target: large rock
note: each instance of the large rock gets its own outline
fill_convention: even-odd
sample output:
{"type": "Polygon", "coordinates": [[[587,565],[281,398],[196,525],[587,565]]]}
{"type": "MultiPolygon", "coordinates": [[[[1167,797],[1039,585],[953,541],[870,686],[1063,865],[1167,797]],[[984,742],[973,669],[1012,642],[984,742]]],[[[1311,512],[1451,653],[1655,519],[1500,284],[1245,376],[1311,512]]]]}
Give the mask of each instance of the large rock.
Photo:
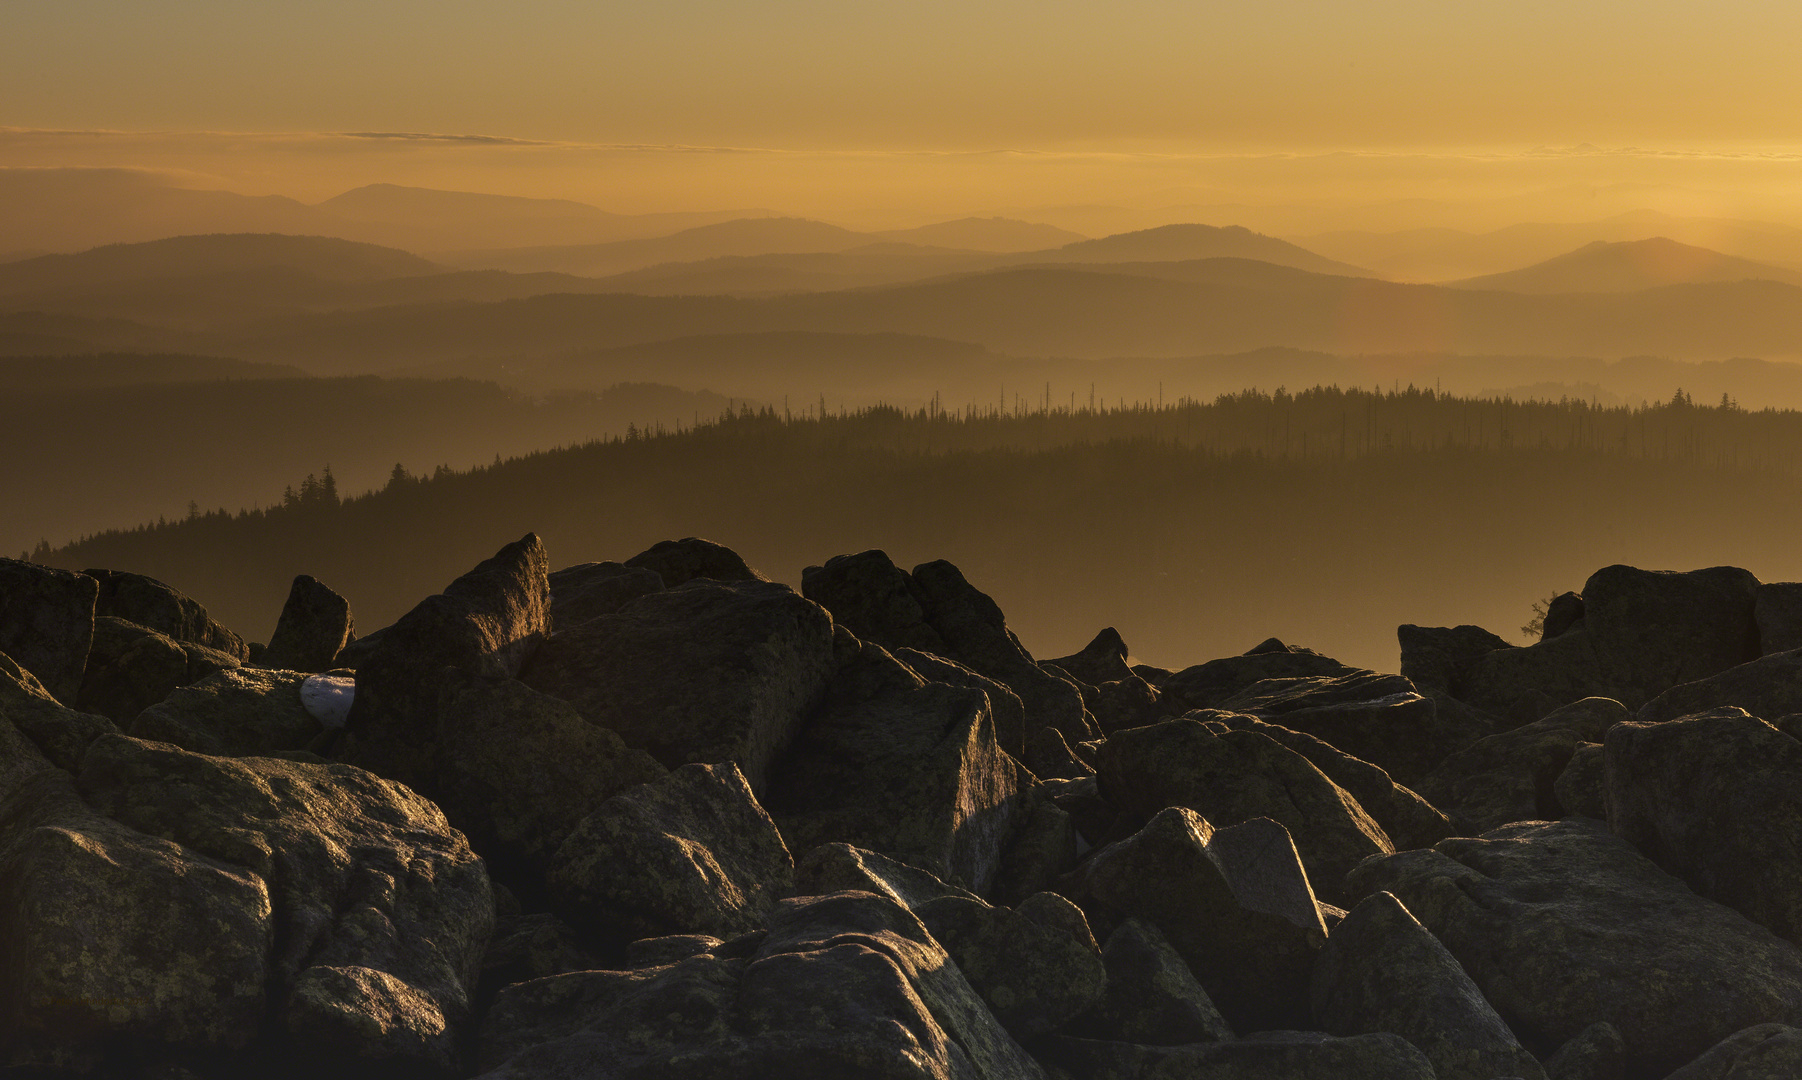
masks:
{"type": "Polygon", "coordinates": [[[1455,697],[1463,697],[1467,691],[1462,681],[1464,672],[1476,661],[1499,650],[1514,648],[1512,643],[1480,627],[1466,624],[1454,627],[1425,627],[1413,624],[1401,624],[1397,631],[1400,653],[1399,668],[1401,674],[1422,691],[1447,693],[1455,697]]]}
{"type": "Polygon", "coordinates": [[[778,1077],[812,1080],[864,1077],[883,1080],[1036,1080],[1044,1073],[1005,1032],[938,944],[912,914],[889,898],[860,892],[786,900],[770,919],[767,933],[743,960],[704,953],[671,965],[627,971],[588,971],[518,984],[502,991],[483,1024],[479,1053],[486,1080],[561,1080],[604,1075],[614,1080],[716,1080],[727,1077],[778,1077]]]}
{"type": "Polygon", "coordinates": [[[0,805],[0,1008],[0,1064],[86,1072],[110,1057],[142,1068],[174,1054],[241,1053],[249,1049],[270,1010],[274,929],[269,885],[248,869],[113,821],[82,802],[68,773],[43,768],[0,805]]]}
{"type": "Polygon", "coordinates": [[[998,743],[1010,754],[1018,758],[1023,758],[1027,741],[1027,716],[1020,698],[1007,686],[981,675],[962,665],[938,655],[909,648],[892,649],[893,656],[927,681],[982,691],[987,696],[998,743]]]}
{"type": "Polygon", "coordinates": [[[1066,1033],[1081,1038],[1151,1045],[1179,1045],[1232,1040],[1235,1036],[1185,962],[1163,933],[1150,924],[1128,917],[1109,936],[1102,952],[1106,981],[1104,998],[1068,1028],[1066,1033]]]}
{"type": "Polygon", "coordinates": [[[1608,818],[1612,830],[1700,894],[1724,903],[1797,945],[1802,945],[1802,742],[1739,709],[1725,708],[1697,717],[1654,724],[1621,723],[1609,731],[1604,747],[1608,818]]]}
{"type": "Polygon", "coordinates": [[[99,583],[94,614],[122,619],[148,628],[179,642],[193,644],[224,653],[241,662],[248,659],[248,648],[239,636],[212,619],[198,602],[163,582],[140,574],[102,569],[90,569],[83,572],[99,583]]]}
{"type": "Polygon", "coordinates": [[[674,588],[697,578],[729,582],[750,582],[767,580],[748,565],[742,557],[726,547],[704,539],[689,537],[678,541],[664,540],[624,562],[624,566],[635,569],[647,569],[657,573],[665,587],[674,588]]]}
{"type": "Polygon", "coordinates": [[[346,725],[356,739],[349,756],[360,765],[414,786],[429,786],[444,669],[471,677],[514,677],[547,632],[549,615],[548,562],[543,543],[530,533],[452,582],[442,593],[427,598],[392,625],[379,631],[379,639],[357,662],[357,692],[346,725]]]}
{"type": "Polygon", "coordinates": [[[1078,834],[1073,816],[1054,802],[1047,791],[1041,787],[1028,789],[1015,816],[1015,829],[1003,853],[1000,866],[991,890],[991,896],[998,903],[1012,905],[1037,892],[1052,888],[1055,881],[1073,868],[1079,856],[1078,834]]]}
{"type": "Polygon", "coordinates": [[[914,911],[933,901],[946,897],[979,900],[975,895],[924,870],[873,851],[837,842],[815,846],[796,861],[794,895],[823,895],[836,892],[868,892],[886,897],[914,911]]]}
{"type": "Polygon", "coordinates": [[[76,711],[63,705],[28,671],[22,668],[4,653],[0,653],[0,721],[9,722],[58,768],[74,772],[88,745],[103,734],[117,733],[118,727],[106,717],[76,711]]]}
{"type": "Polygon", "coordinates": [[[1053,727],[1072,744],[1097,736],[1083,703],[1076,685],[1040,667],[1006,623],[1003,613],[993,599],[970,584],[954,564],[941,560],[915,567],[910,578],[925,618],[945,642],[951,658],[1010,687],[1020,698],[1027,714],[1027,738],[1041,727],[1053,727]]]}
{"type": "Polygon", "coordinates": [[[1316,677],[1333,678],[1358,673],[1356,669],[1307,649],[1295,648],[1274,641],[1267,642],[1240,656],[1221,658],[1180,670],[1156,683],[1160,692],[1182,711],[1203,708],[1220,708],[1231,698],[1255,684],[1269,680],[1316,677]]]}
{"type": "Polygon", "coordinates": [[[99,616],[94,621],[94,636],[89,661],[76,704],[81,710],[106,716],[122,726],[129,725],[141,711],[163,700],[176,689],[241,665],[237,657],[193,642],[179,641],[152,629],[113,616],[99,616]]]}
{"type": "Polygon", "coordinates": [[[1537,720],[1553,709],[1588,696],[1612,697],[1634,710],[1674,685],[1702,679],[1756,658],[1760,652],[1753,600],[1758,581],[1745,569],[1718,567],[1684,573],[1648,571],[1617,564],[1596,571],[1582,589],[1583,619],[1564,633],[1530,646],[1460,654],[1417,666],[1448,668],[1447,684],[1454,696],[1518,725],[1537,720]]]}
{"type": "Polygon", "coordinates": [[[836,622],[847,627],[860,638],[894,652],[909,649],[950,657],[951,649],[928,621],[910,576],[878,549],[830,558],[823,566],[809,566],[802,571],[802,593],[831,612],[836,622]]]}
{"type": "Polygon", "coordinates": [[[942,656],[1008,687],[1022,702],[1026,722],[1017,739],[1011,726],[1002,728],[1003,746],[1017,755],[1040,727],[1054,727],[1072,743],[1096,736],[1077,684],[1039,666],[1007,625],[1003,613],[994,600],[970,584],[953,564],[942,560],[917,566],[911,574],[901,571],[879,549],[835,558],[803,572],[803,590],[861,639],[894,651],[908,649],[942,656]]]}
{"type": "Polygon", "coordinates": [[[1059,890],[1082,906],[1092,925],[1106,934],[1129,918],[1155,925],[1177,950],[1218,1009],[1236,1031],[1309,1027],[1308,981],[1315,957],[1327,934],[1317,903],[1288,834],[1277,824],[1264,818],[1217,831],[1192,810],[1174,807],[1162,811],[1134,836],[1098,851],[1074,871],[1059,890]]]}
{"type": "Polygon", "coordinates": [[[1739,707],[1756,716],[1774,721],[1791,714],[1802,713],[1802,649],[1772,654],[1706,678],[1673,687],[1648,702],[1634,716],[1638,721],[1652,723],[1675,719],[1723,707],[1739,707]]]}
{"type": "Polygon", "coordinates": [[[312,673],[332,670],[341,650],[355,639],[354,619],[345,598],[311,576],[299,575],[292,582],[290,592],[268,644],[258,658],[259,666],[312,673]]]}
{"type": "Polygon", "coordinates": [[[1129,649],[1116,628],[1106,627],[1078,653],[1044,662],[1055,666],[1076,679],[1095,687],[1122,680],[1138,678],[1128,663],[1129,649]]]}
{"type": "Polygon", "coordinates": [[[1022,770],[997,744],[985,692],[926,681],[878,646],[868,644],[834,677],[823,704],[771,778],[766,804],[797,850],[840,841],[887,854],[979,894],[986,894],[995,880],[1017,809],[1022,770]]]}
{"type": "Polygon", "coordinates": [[[1430,846],[1456,831],[1446,815],[1412,790],[1395,782],[1383,769],[1340,750],[1314,736],[1241,714],[1200,710],[1192,716],[1234,730],[1248,730],[1263,734],[1303,757],[1354,798],[1387,835],[1397,850],[1430,846]]]}
{"type": "Polygon", "coordinates": [[[91,744],[74,785],[63,771],[40,773],[0,811],[0,931],[5,935],[2,1000],[23,1046],[75,1064],[102,1051],[147,1064],[172,1053],[261,1051],[322,1072],[354,1067],[455,1070],[477,966],[493,920],[488,882],[480,862],[434,806],[403,788],[346,765],[312,765],[266,758],[224,759],[109,734],[91,744]]]}
{"type": "Polygon", "coordinates": [[[1527,1049],[1543,1057],[1599,1020],[1614,1024],[1626,1041],[1629,1075],[1661,1077],[1735,1031],[1759,1023],[1802,1019],[1802,952],[1739,914],[1694,893],[1592,819],[1572,818],[1556,823],[1520,823],[1474,838],[1451,838],[1430,849],[1369,860],[1352,874],[1351,885],[1362,894],[1390,891],[1454,956],[1527,1049]]]}
{"type": "Polygon", "coordinates": [[[1415,783],[1446,756],[1492,733],[1491,724],[1465,711],[1439,708],[1434,700],[1419,693],[1401,676],[1360,671],[1345,675],[1272,679],[1256,683],[1224,699],[1220,709],[1248,714],[1318,738],[1353,757],[1375,764],[1403,783],[1415,783]]]}
{"type": "Polygon", "coordinates": [[[1761,656],[1754,612],[1755,576],[1742,569],[1723,566],[1683,573],[1650,571],[1617,565],[1599,570],[1588,579],[1582,591],[1585,625],[1594,636],[1597,657],[1621,694],[1606,694],[1633,708],[1670,687],[1709,676],[1761,656]]]}
{"type": "Polygon", "coordinates": [[[1546,1080],[1539,1062],[1524,1049],[1451,954],[1390,893],[1378,892],[1361,901],[1333,928],[1315,966],[1311,985],[1315,1020],[1325,1031],[1342,1036],[1388,1031],[1402,1036],[1429,1057],[1438,1080],[1490,1080],[1499,1077],[1546,1080]]]}
{"type": "Polygon", "coordinates": [[[793,861],[780,833],[756,800],[736,766],[729,762],[716,765],[694,763],[608,799],[582,819],[557,851],[547,880],[559,910],[573,925],[616,947],[638,938],[697,933],[725,938],[758,928],[793,881],[793,861]]]}
{"type": "Polygon", "coordinates": [[[1597,697],[1584,699],[1557,709],[1539,721],[1491,736],[1447,758],[1420,785],[1420,794],[1456,819],[1469,835],[1477,835],[1515,821],[1555,820],[1579,808],[1563,805],[1557,797],[1556,783],[1580,745],[1598,743],[1610,727],[1632,716],[1617,700],[1597,697]]]}
{"type": "Polygon", "coordinates": [[[1004,1027],[1021,1043],[1050,1033],[1098,1003],[1104,991],[1106,975],[1099,952],[1081,911],[1056,893],[1042,892],[1028,898],[1013,910],[995,907],[973,898],[945,896],[923,904],[914,911],[1004,1027]]]}
{"type": "Polygon", "coordinates": [[[538,886],[559,849],[584,819],[614,795],[665,776],[668,771],[643,751],[627,747],[615,732],[589,723],[566,701],[535,691],[514,679],[454,677],[442,689],[430,784],[421,792],[434,800],[497,872],[523,889],[538,886]]]}
{"type": "Polygon", "coordinates": [[[1754,616],[1758,631],[1761,653],[1765,655],[1802,648],[1802,582],[1761,583],[1754,591],[1754,616]]]}
{"type": "Polygon", "coordinates": [[[75,705],[88,659],[99,585],[92,577],[0,557],[0,651],[31,672],[58,701],[69,706],[75,705]]]}
{"type": "Polygon", "coordinates": [[[300,691],[308,676],[300,672],[243,667],[219,671],[193,684],[173,690],[166,698],[144,710],[131,723],[127,732],[136,738],[173,744],[194,752],[217,756],[262,755],[307,748],[326,729],[303,705],[300,691]]]}
{"type": "Polygon", "coordinates": [[[638,597],[662,590],[665,586],[661,575],[647,567],[630,567],[614,562],[589,562],[552,572],[548,578],[551,595],[551,620],[553,630],[567,630],[597,616],[617,613],[620,608],[638,597]]]}
{"type": "Polygon", "coordinates": [[[1600,743],[1579,743],[1570,760],[1554,782],[1553,793],[1558,806],[1562,808],[1566,816],[1574,814],[1601,820],[1607,819],[1604,749],[1600,743]]]}
{"type": "Polygon", "coordinates": [[[818,703],[833,669],[833,624],[825,611],[782,585],[760,581],[725,582],[701,579],[635,599],[615,614],[596,617],[549,639],[520,676],[528,685],[571,702],[587,719],[617,732],[629,746],[644,749],[670,769],[692,762],[735,762],[755,792],[763,792],[771,765],[818,703]]]}
{"type": "Polygon", "coordinates": [[[1398,1035],[1387,1033],[1338,1038],[1315,1032],[1281,1031],[1263,1033],[1237,1041],[1176,1046],[1150,1046],[1118,1042],[1105,1042],[1053,1036],[1036,1049],[1052,1063],[1052,1080],[1282,1080],[1437,1080],[1428,1058],[1398,1035]]]}
{"type": "Polygon", "coordinates": [[[1730,1036],[1689,1064],[1670,1074],[1665,1080],[1792,1080],[1802,1074],[1802,1030],[1794,1026],[1765,1024],[1755,1026],[1730,1036]]]}
{"type": "Polygon", "coordinates": [[[1316,891],[1330,899],[1341,896],[1344,876],[1366,856],[1394,851],[1393,843],[1356,800],[1306,759],[1257,731],[1215,730],[1203,721],[1187,717],[1117,733],[1102,744],[1097,770],[1103,797],[1143,821],[1166,807],[1186,806],[1220,827],[1264,816],[1287,828],[1316,891]]]}

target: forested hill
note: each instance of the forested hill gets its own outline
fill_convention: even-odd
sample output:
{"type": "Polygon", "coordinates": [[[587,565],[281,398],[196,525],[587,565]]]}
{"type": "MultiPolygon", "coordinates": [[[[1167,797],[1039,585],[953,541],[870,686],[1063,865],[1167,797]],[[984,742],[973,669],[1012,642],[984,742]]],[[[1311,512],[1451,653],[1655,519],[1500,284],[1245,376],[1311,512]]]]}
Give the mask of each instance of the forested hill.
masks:
{"type": "Polygon", "coordinates": [[[268,636],[294,574],[311,573],[348,596],[364,631],[386,624],[506,541],[536,530],[558,565],[629,557],[658,540],[698,534],[729,545],[770,577],[796,583],[804,565],[879,546],[903,566],[947,557],[1000,603],[1029,649],[1042,656],[1072,652],[1110,622],[1145,661],[1241,652],[1271,633],[1358,664],[1394,669],[1396,625],[1478,623],[1515,638],[1533,600],[1579,585],[1598,566],[1621,562],[1657,569],[1740,564],[1767,580],[1802,579],[1802,414],[1675,400],[1640,409],[1453,398],[1426,391],[1314,390],[1105,411],[1061,408],[909,413],[883,408],[833,415],[748,411],[679,432],[658,430],[421,478],[397,472],[382,490],[344,499],[315,485],[268,510],[199,513],[187,520],[100,535],[32,557],[64,568],[125,567],[170,581],[251,640],[268,636]]]}

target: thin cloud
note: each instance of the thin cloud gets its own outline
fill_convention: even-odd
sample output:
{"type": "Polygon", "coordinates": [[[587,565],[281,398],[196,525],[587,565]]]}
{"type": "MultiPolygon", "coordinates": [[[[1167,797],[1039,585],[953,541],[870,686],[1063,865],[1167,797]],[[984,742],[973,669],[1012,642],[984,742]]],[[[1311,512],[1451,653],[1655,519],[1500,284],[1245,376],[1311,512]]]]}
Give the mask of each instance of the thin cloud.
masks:
{"type": "Polygon", "coordinates": [[[357,139],[402,141],[407,142],[436,142],[515,146],[548,146],[557,144],[498,136],[481,135],[407,132],[339,132],[325,134],[332,136],[357,139]]]}

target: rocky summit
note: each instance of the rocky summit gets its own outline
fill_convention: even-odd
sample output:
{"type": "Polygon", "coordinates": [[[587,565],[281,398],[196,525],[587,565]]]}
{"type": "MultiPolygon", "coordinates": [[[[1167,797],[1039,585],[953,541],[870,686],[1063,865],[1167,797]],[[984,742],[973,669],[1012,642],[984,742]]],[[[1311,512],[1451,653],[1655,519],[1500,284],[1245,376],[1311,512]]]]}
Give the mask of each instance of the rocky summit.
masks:
{"type": "Polygon", "coordinates": [[[943,560],[903,570],[879,550],[838,555],[804,571],[800,592],[768,579],[723,545],[690,537],[559,568],[536,535],[511,542],[389,626],[358,636],[348,603],[325,583],[300,575],[267,643],[244,641],[167,583],[119,570],[67,571],[0,559],[0,1076],[269,1077],[1076,1080],[1779,1080],[1802,1070],[1802,588],[1724,566],[1679,573],[1607,566],[1551,606],[1542,641],[1520,648],[1479,627],[1400,626],[1401,673],[1370,672],[1274,639],[1176,671],[1139,665],[1111,627],[1072,656],[1035,660],[980,585],[943,560]]]}

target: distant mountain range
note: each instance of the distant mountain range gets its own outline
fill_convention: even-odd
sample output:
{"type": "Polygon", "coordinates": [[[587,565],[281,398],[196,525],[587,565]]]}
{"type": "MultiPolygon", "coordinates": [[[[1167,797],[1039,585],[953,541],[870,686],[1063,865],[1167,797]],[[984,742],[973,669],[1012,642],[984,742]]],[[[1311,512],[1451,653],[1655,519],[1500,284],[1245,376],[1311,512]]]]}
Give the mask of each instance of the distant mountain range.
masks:
{"type": "Polygon", "coordinates": [[[960,222],[911,230],[863,234],[803,218],[773,218],[728,222],[687,230],[670,236],[607,244],[457,253],[446,257],[462,266],[610,277],[664,294],[704,292],[706,284],[726,284],[733,293],[770,293],[795,285],[813,289],[893,283],[930,274],[1034,264],[1152,262],[1221,258],[1252,259],[1324,273],[1368,276],[1368,272],[1243,228],[1179,224],[1091,240],[1077,239],[1050,248],[997,250],[992,245],[1006,235],[1023,242],[1061,232],[1020,223],[991,223],[979,230],[960,222]],[[963,237],[989,248],[928,246],[963,237]],[[815,257],[798,265],[799,256],[815,257]]]}
{"type": "Polygon", "coordinates": [[[1802,269],[1802,229],[1768,223],[1715,218],[1680,217],[1649,210],[1639,210],[1594,221],[1559,223],[1523,223],[1480,234],[1445,228],[1433,228],[1388,232],[1341,231],[1297,236],[1294,241],[1312,250],[1364,266],[1384,277],[1407,281],[1450,281],[1503,272],[1548,260],[1595,242],[1629,242],[1661,237],[1788,269],[1802,269]]]}
{"type": "Polygon", "coordinates": [[[1622,242],[1597,241],[1580,249],[1519,270],[1449,282],[1450,287],[1542,294],[1565,293],[1610,293],[1633,292],[1670,285],[1763,280],[1802,285],[1802,271],[1789,270],[1658,237],[1645,240],[1622,242]]]}
{"type": "MultiPolygon", "coordinates": [[[[103,245],[218,233],[277,233],[324,236],[396,247],[437,257],[443,253],[603,244],[667,236],[700,226],[777,216],[775,211],[757,208],[654,214],[617,214],[580,202],[371,184],[310,205],[290,198],[178,187],[154,174],[122,169],[0,169],[0,262],[46,253],[72,253],[103,245]]],[[[1030,222],[970,218],[889,233],[858,233],[856,243],[892,241],[981,251],[1041,250],[1084,238],[1079,234],[1030,222]]],[[[474,268],[498,266],[497,262],[478,262],[474,268]]]]}
{"type": "MultiPolygon", "coordinates": [[[[947,342],[1005,357],[1150,358],[1232,353],[1275,347],[1343,354],[1374,353],[1802,358],[1802,288],[1795,274],[1669,241],[1595,245],[1507,275],[1443,286],[1399,284],[1373,279],[1291,244],[1241,229],[1183,225],[1011,255],[882,243],[802,256],[734,256],[642,270],[608,280],[549,273],[451,270],[406,252],[331,238],[257,235],[187,237],[0,265],[0,355],[111,352],[183,353],[287,364],[320,374],[399,372],[499,378],[518,386],[603,388],[593,377],[560,381],[583,367],[572,357],[710,336],[814,344],[840,337],[947,342]],[[780,270],[796,288],[750,288],[780,270]],[[1224,249],[1263,257],[1182,257],[1224,249]],[[692,288],[708,277],[740,290],[692,288]]],[[[869,237],[817,222],[771,219],[725,223],[625,245],[641,252],[812,237],[819,243],[854,243],[869,237]]],[[[851,360],[827,385],[851,391],[866,375],[851,360]]],[[[633,370],[617,377],[656,379],[656,372],[633,370]]]]}

